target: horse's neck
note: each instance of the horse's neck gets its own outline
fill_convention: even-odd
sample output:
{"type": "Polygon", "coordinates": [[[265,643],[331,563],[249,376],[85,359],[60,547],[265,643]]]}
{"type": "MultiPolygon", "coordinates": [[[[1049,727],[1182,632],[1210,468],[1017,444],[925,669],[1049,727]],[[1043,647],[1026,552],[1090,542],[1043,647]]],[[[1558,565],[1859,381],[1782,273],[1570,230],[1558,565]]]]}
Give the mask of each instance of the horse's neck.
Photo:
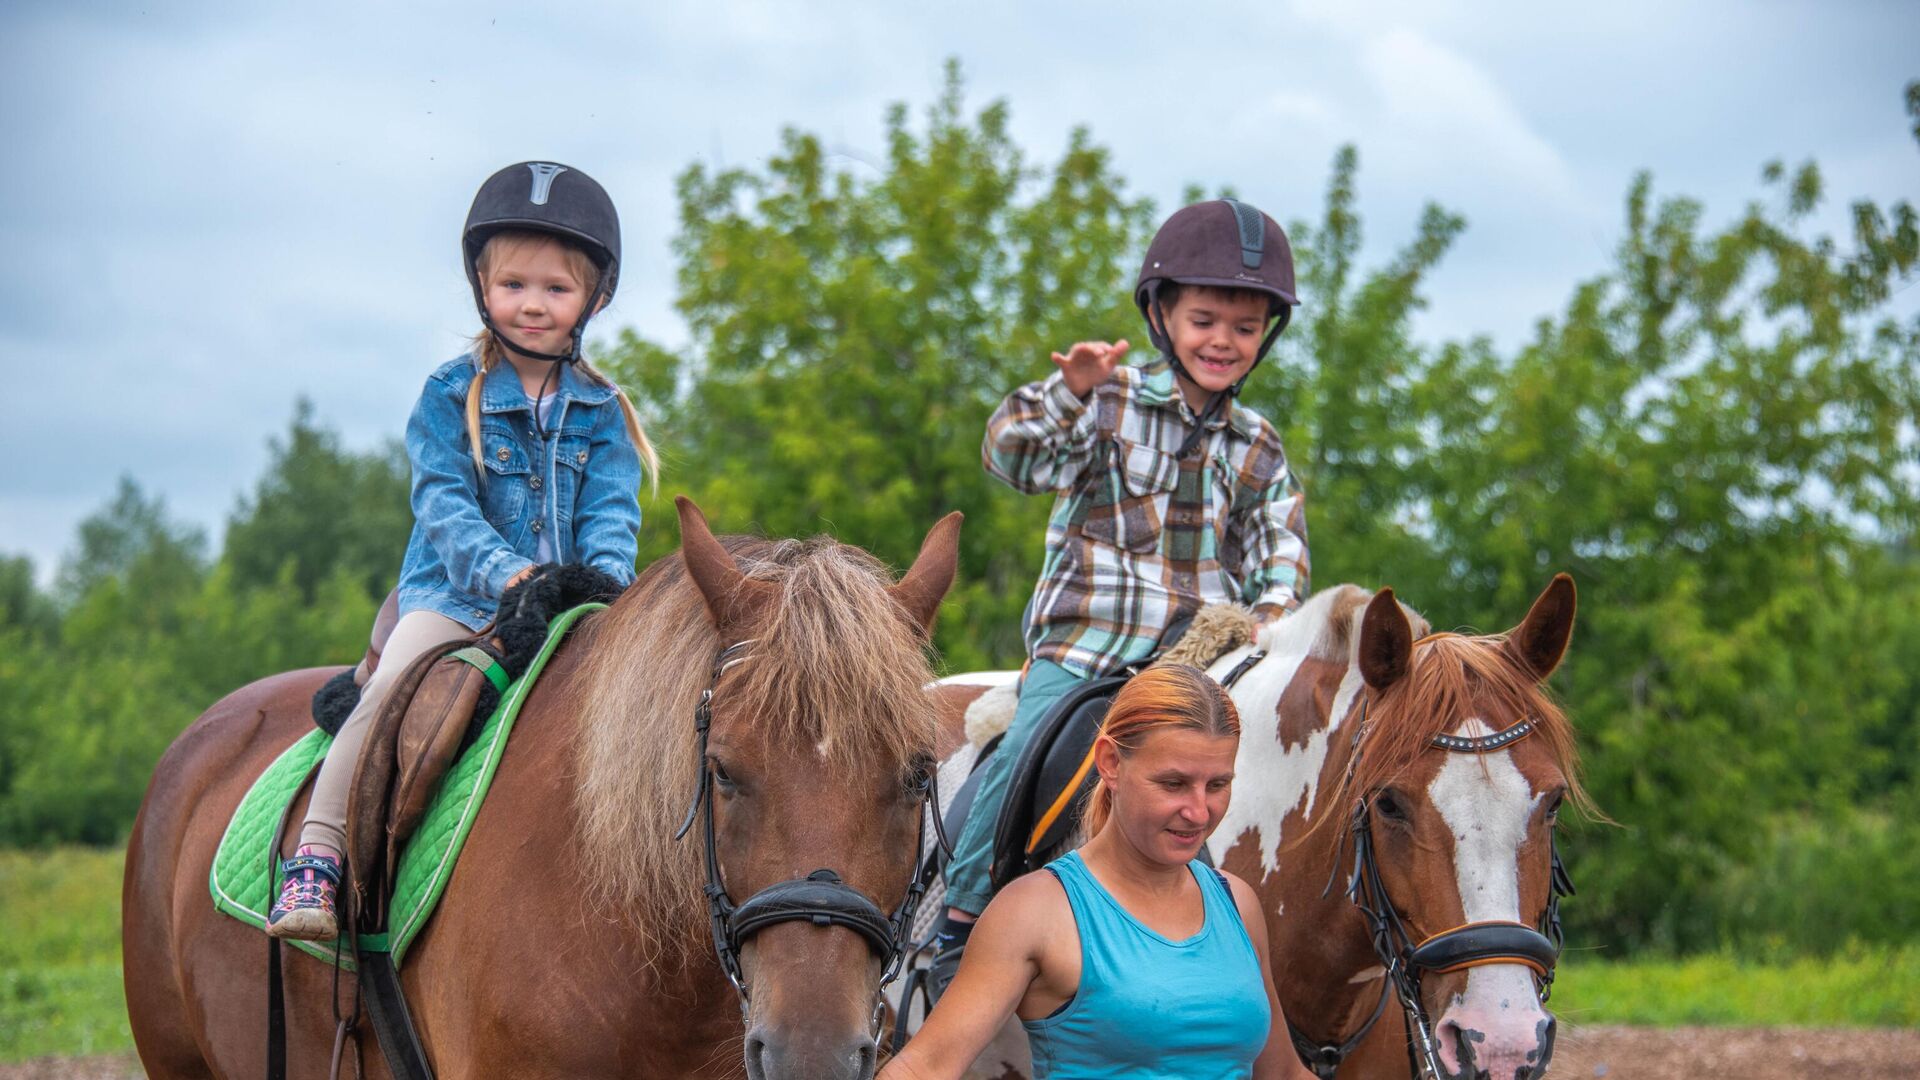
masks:
{"type": "MultiPolygon", "coordinates": [[[[1367,976],[1376,963],[1361,918],[1346,897],[1337,820],[1310,832],[1308,827],[1318,816],[1345,813],[1331,802],[1349,758],[1362,680],[1351,666],[1302,653],[1270,655],[1251,668],[1230,691],[1243,724],[1233,801],[1209,845],[1217,863],[1224,865],[1229,854],[1238,851],[1232,868],[1243,873],[1259,892],[1267,913],[1277,984],[1288,1016],[1315,1037],[1328,1037],[1361,1023],[1376,1001],[1379,983],[1367,976]]],[[[1244,648],[1222,658],[1209,672],[1221,679],[1250,652],[1244,648]]]]}
{"type": "MultiPolygon", "coordinates": [[[[1242,723],[1233,801],[1209,844],[1217,861],[1250,837],[1258,845],[1259,865],[1256,877],[1269,880],[1279,873],[1285,844],[1296,835],[1307,817],[1324,811],[1322,795],[1338,783],[1338,774],[1328,776],[1328,765],[1346,732],[1345,721],[1361,685],[1357,674],[1338,664],[1301,654],[1268,656],[1250,669],[1230,691],[1242,723]]],[[[1251,651],[1243,649],[1223,656],[1209,672],[1220,679],[1251,651]]],[[[1298,866],[1305,850],[1284,851],[1285,862],[1298,866]]]]}

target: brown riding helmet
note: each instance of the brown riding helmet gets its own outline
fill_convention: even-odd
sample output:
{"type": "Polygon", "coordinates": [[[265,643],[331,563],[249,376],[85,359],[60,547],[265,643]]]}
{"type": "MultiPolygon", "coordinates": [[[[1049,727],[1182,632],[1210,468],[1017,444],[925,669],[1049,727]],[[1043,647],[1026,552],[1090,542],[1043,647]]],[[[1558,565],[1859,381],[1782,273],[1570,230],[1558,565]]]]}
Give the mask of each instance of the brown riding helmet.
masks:
{"type": "Polygon", "coordinates": [[[1178,362],[1150,313],[1157,307],[1160,285],[1170,281],[1184,285],[1253,290],[1271,295],[1279,310],[1279,319],[1260,347],[1255,364],[1268,353],[1298,303],[1291,247],[1283,228],[1272,218],[1249,204],[1232,199],[1216,199],[1183,207],[1168,218],[1150,242],[1136,285],[1135,301],[1148,323],[1149,336],[1162,353],[1178,362]]]}

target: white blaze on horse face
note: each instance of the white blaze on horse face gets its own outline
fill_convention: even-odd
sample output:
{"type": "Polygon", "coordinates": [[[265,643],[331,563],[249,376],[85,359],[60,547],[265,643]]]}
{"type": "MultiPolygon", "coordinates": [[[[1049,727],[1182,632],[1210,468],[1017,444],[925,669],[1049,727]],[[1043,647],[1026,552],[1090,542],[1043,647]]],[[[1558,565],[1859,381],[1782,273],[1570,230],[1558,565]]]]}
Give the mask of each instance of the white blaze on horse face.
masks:
{"type": "MultiPolygon", "coordinates": [[[[1331,721],[1313,731],[1303,745],[1285,748],[1280,737],[1278,703],[1304,660],[1314,627],[1302,625],[1306,639],[1295,652],[1280,653],[1281,642],[1269,639],[1276,652],[1251,669],[1230,692],[1243,723],[1235,769],[1236,778],[1228,811],[1207,842],[1216,865],[1247,831],[1256,831],[1265,875],[1277,872],[1284,819],[1297,808],[1310,815],[1331,738],[1349,712],[1363,683],[1356,668],[1350,667],[1334,696],[1331,721]]],[[[1219,680],[1250,651],[1242,648],[1221,658],[1208,673],[1219,680]]]]}
{"type": "MultiPolygon", "coordinates": [[[[1454,840],[1456,881],[1466,922],[1497,921],[1526,922],[1519,909],[1519,853],[1540,798],[1514,763],[1510,751],[1502,750],[1484,754],[1448,753],[1428,792],[1454,840]]],[[[1518,963],[1477,966],[1469,970],[1465,991],[1450,1003],[1441,1019],[1484,1034],[1489,1052],[1537,1042],[1538,1024],[1544,1017],[1530,969],[1518,963]]],[[[1477,718],[1462,723],[1452,734],[1469,737],[1493,734],[1493,729],[1477,718]]],[[[1456,1066],[1451,1040],[1442,1040],[1443,1063],[1456,1066]]]]}

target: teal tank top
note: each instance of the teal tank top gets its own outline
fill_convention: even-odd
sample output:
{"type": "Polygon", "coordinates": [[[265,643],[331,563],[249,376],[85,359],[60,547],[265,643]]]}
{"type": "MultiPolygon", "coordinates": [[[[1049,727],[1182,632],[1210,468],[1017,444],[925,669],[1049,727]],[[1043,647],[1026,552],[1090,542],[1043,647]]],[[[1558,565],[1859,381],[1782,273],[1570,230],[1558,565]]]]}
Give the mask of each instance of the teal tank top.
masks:
{"type": "Polygon", "coordinates": [[[1077,993],[1067,1004],[1046,1019],[1022,1022],[1029,1036],[1036,1080],[1108,1080],[1114,1078],[1213,1080],[1251,1077],[1253,1061],[1265,1047],[1272,1018],[1257,956],[1223,879],[1199,860],[1189,864],[1205,901],[1203,929],[1186,940],[1173,942],[1143,925],[1105,890],[1074,851],[1046,866],[1065,888],[1078,932],[1083,966],[1077,993]]]}

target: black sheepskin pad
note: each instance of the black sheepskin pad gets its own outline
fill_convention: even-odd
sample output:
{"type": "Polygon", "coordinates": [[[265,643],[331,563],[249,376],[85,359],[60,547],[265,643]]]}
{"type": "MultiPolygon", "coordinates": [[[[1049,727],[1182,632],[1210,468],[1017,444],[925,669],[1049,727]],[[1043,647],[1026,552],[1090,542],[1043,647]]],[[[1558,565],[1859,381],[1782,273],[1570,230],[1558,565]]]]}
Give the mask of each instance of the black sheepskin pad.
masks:
{"type": "MultiPolygon", "coordinates": [[[[527,580],[507,590],[502,600],[491,636],[502,647],[496,651],[490,642],[482,645],[499,657],[511,680],[523,675],[544,643],[551,619],[581,603],[615,601],[624,588],[608,575],[585,564],[543,564],[527,580]]],[[[334,735],[359,701],[360,689],[353,682],[351,668],[328,681],[314,695],[312,703],[315,725],[334,735]]],[[[477,716],[490,716],[500,700],[498,692],[489,683],[482,691],[475,710],[477,716]]]]}
{"type": "MultiPolygon", "coordinates": [[[[492,637],[500,646],[500,659],[511,680],[517,680],[524,674],[546,640],[551,619],[583,603],[595,602],[612,603],[624,588],[607,574],[584,564],[543,564],[523,583],[507,590],[498,609],[492,637]]],[[[498,703],[498,693],[490,684],[482,689],[475,715],[490,716],[498,703]]]]}
{"type": "Polygon", "coordinates": [[[312,701],[312,714],[316,726],[330,735],[337,735],[342,725],[358,702],[360,695],[360,689],[353,680],[354,668],[347,668],[325,683],[314,695],[312,701]]]}

